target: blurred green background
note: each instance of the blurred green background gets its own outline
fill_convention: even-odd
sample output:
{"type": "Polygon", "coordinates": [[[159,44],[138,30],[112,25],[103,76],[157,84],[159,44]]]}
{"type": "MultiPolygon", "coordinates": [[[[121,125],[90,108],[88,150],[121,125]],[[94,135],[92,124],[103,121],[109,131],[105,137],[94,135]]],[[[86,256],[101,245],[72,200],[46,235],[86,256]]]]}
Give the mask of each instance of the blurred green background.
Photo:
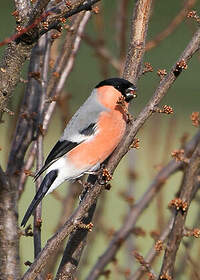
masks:
{"type": "MultiPolygon", "coordinates": [[[[170,158],[170,151],[179,147],[181,137],[186,131],[190,138],[197,130],[191,125],[190,116],[193,111],[199,111],[200,103],[200,89],[199,78],[200,54],[196,53],[190,61],[187,70],[183,72],[169,91],[162,104],[172,105],[175,114],[168,116],[164,115],[154,116],[148,121],[138,135],[140,139],[140,149],[131,153],[123,159],[115,173],[110,193],[105,191],[106,201],[101,218],[107,229],[118,229],[128,208],[127,204],[118,193],[122,190],[126,190],[129,183],[127,177],[127,167],[135,170],[138,175],[136,181],[131,185],[135,201],[139,198],[150,183],[157,170],[155,166],[166,163],[170,158]]],[[[188,43],[197,28],[197,23],[192,19],[184,19],[172,33],[156,47],[146,53],[144,62],[150,62],[153,67],[154,71],[143,76],[138,83],[138,97],[131,106],[131,111],[135,117],[149,99],[158,85],[160,79],[156,73],[158,69],[165,69],[169,71],[188,43]]],[[[100,69],[99,62],[94,50],[83,41],[72,72],[66,84],[65,91],[71,95],[70,104],[70,114],[73,114],[89,94],[91,90],[98,82],[104,78],[100,69]]],[[[118,42],[118,27],[119,0],[102,1],[100,13],[103,18],[101,34],[105,39],[105,45],[110,51],[113,56],[118,57],[119,53],[118,42]]],[[[149,26],[147,41],[151,40],[160,32],[166,28],[183,7],[185,1],[181,0],[172,1],[154,0],[152,13],[149,26]]],[[[138,221],[137,226],[141,226],[146,232],[145,237],[131,237],[131,242],[136,244],[137,248],[144,256],[154,241],[150,236],[151,231],[157,229],[159,225],[158,210],[158,200],[155,200],[138,221]]],[[[43,201],[43,217],[42,236],[44,245],[55,229],[61,210],[61,204],[50,194],[43,201]]],[[[11,1],[1,1],[0,8],[0,41],[13,34],[15,23],[11,13],[14,9],[11,1]]],[[[9,148],[9,144],[13,135],[14,119],[5,115],[5,121],[0,128],[0,145],[2,149],[0,153],[0,162],[5,169],[9,148]]],[[[171,213],[167,208],[167,204],[175,195],[181,179],[181,174],[177,174],[169,180],[162,193],[163,204],[160,210],[163,214],[163,225],[171,213]]],[[[44,148],[46,156],[57,140],[63,128],[60,111],[56,110],[47,134],[45,138],[44,148]]],[[[95,233],[95,225],[92,235],[97,235],[95,247],[92,251],[92,256],[80,279],[84,279],[84,275],[104,250],[111,237],[95,233]]],[[[28,205],[34,194],[34,185],[32,179],[28,179],[26,187],[19,204],[19,218],[20,222],[28,205]]],[[[23,264],[26,260],[33,261],[33,243],[31,238],[21,237],[22,272],[27,269],[23,264]]],[[[126,256],[123,249],[117,257],[124,268],[128,267],[134,270],[139,266],[134,259],[126,256]]],[[[24,89],[23,85],[18,85],[9,107],[15,112],[22,97],[24,89]]],[[[98,38],[98,33],[96,21],[97,16],[93,16],[87,25],[86,32],[93,39],[98,38]]],[[[129,1],[127,17],[127,43],[129,36],[130,19],[135,1],[129,1]]],[[[195,203],[193,203],[187,221],[187,226],[192,225],[196,212],[195,203]]],[[[122,279],[113,265],[109,265],[113,271],[110,279],[122,279]]],[[[108,69],[108,77],[119,75],[109,64],[108,69]]],[[[66,194],[66,183],[58,189],[62,197],[66,194]]],[[[197,0],[193,9],[200,13],[200,1],[197,0]]],[[[26,80],[27,74],[25,64],[22,75],[26,80]]],[[[0,48],[0,55],[3,55],[4,48],[0,48]]],[[[178,279],[187,279],[183,276],[178,279]]],[[[197,249],[193,254],[198,254],[197,249]]]]}

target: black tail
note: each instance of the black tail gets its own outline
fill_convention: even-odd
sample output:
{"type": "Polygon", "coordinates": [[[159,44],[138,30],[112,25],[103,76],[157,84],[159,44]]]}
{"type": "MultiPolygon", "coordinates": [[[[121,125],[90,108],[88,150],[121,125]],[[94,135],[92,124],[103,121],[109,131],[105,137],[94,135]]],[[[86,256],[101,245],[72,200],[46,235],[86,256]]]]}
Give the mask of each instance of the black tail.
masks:
{"type": "Polygon", "coordinates": [[[27,210],[23,219],[21,223],[21,226],[25,226],[32,213],[45,195],[56,178],[58,173],[58,170],[52,170],[46,175],[41,184],[40,187],[37,192],[35,196],[27,210]]]}

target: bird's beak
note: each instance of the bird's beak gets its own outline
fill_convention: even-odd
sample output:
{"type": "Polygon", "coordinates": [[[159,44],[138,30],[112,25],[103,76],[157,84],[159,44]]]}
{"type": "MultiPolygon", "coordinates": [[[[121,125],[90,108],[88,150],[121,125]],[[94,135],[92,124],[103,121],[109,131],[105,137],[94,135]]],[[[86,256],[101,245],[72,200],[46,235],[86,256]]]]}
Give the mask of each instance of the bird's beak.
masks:
{"type": "Polygon", "coordinates": [[[125,97],[126,102],[128,102],[132,100],[132,99],[137,97],[136,90],[137,90],[135,86],[131,87],[130,87],[126,90],[125,97]]]}

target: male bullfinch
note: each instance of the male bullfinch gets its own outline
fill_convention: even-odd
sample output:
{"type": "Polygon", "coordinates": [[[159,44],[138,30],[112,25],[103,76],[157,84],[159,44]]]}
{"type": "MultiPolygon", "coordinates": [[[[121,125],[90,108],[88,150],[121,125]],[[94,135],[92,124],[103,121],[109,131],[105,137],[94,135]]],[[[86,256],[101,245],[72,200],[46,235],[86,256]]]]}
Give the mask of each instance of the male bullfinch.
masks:
{"type": "Polygon", "coordinates": [[[46,160],[44,165],[35,176],[35,181],[46,169],[46,175],[43,180],[22,221],[21,226],[25,226],[30,216],[44,196],[52,191],[66,180],[73,180],[82,176],[86,173],[93,172],[99,169],[101,164],[110,156],[121,140],[125,132],[127,120],[127,114],[128,104],[135,96],[136,87],[130,82],[121,78],[110,78],[101,82],[93,89],[92,93],[71,119],[65,129],[63,134],[51,151],[46,160]],[[120,106],[119,100],[123,100],[123,106],[120,106]]]}

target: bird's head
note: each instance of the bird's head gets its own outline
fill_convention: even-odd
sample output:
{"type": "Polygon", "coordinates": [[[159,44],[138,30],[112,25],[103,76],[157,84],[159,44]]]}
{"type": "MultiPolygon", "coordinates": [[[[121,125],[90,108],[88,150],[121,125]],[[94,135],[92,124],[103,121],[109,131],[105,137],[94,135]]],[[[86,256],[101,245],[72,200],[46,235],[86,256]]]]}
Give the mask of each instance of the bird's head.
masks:
{"type": "Polygon", "coordinates": [[[134,85],[130,82],[129,81],[122,78],[110,78],[105,80],[104,80],[98,84],[95,88],[100,88],[106,86],[111,86],[113,87],[123,95],[121,96],[124,96],[126,102],[128,103],[134,98],[138,95],[136,95],[136,91],[137,89],[135,85],[134,85]]]}

